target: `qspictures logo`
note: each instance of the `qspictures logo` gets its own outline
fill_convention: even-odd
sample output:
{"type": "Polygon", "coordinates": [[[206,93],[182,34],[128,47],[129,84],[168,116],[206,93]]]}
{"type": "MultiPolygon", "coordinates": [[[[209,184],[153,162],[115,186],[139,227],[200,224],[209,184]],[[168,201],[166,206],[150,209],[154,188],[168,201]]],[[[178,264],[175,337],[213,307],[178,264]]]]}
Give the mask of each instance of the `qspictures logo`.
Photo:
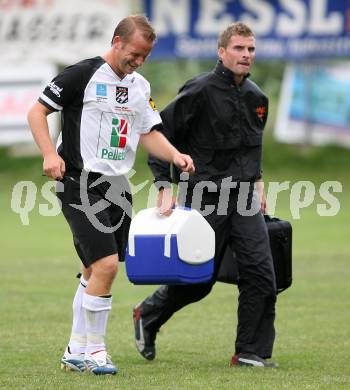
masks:
{"type": "Polygon", "coordinates": [[[109,148],[102,148],[101,153],[101,158],[105,159],[114,160],[125,160],[125,150],[119,150],[121,149],[125,149],[127,142],[128,127],[128,123],[126,119],[120,118],[112,118],[110,139],[109,148]]]}
{"type": "MultiPolygon", "coordinates": [[[[88,172],[82,171],[80,178],[74,178],[67,176],[66,180],[76,181],[80,186],[80,203],[71,206],[85,213],[89,220],[95,228],[102,232],[109,233],[117,230],[120,225],[110,226],[104,226],[98,218],[97,214],[112,204],[119,205],[124,211],[124,215],[132,216],[132,206],[125,193],[135,195],[143,190],[149,191],[142,194],[147,201],[147,208],[154,207],[157,201],[158,189],[147,180],[134,186],[130,181],[136,172],[133,168],[129,173],[123,176],[102,176],[92,184],[88,179],[88,172]],[[89,189],[102,182],[110,183],[110,189],[105,193],[105,198],[91,205],[88,194],[89,189]]],[[[266,182],[265,186],[268,209],[270,215],[274,215],[280,193],[287,191],[285,200],[289,201],[290,218],[294,220],[300,220],[305,209],[312,208],[312,212],[320,217],[336,217],[342,208],[340,199],[335,194],[343,192],[343,186],[341,182],[334,180],[330,180],[317,184],[306,180],[293,182],[288,181],[280,182],[266,182]]],[[[237,212],[242,216],[251,216],[260,211],[260,200],[256,188],[251,197],[251,182],[235,182],[231,176],[223,179],[220,184],[208,181],[199,181],[191,191],[191,208],[196,209],[205,217],[213,213],[220,215],[226,215],[231,210],[229,206],[230,190],[238,191],[237,206],[237,212]],[[202,203],[203,193],[208,190],[218,194],[218,202],[214,204],[202,203]]],[[[14,213],[18,214],[23,225],[30,225],[29,215],[36,207],[40,215],[47,217],[54,217],[61,213],[60,203],[54,192],[64,192],[64,183],[50,180],[39,189],[33,181],[20,181],[12,188],[11,208],[14,213]]],[[[178,204],[182,205],[187,196],[189,175],[187,172],[182,172],[180,178],[177,189],[178,204]]],[[[168,182],[158,181],[158,185],[163,186],[168,185],[168,182]]]]}

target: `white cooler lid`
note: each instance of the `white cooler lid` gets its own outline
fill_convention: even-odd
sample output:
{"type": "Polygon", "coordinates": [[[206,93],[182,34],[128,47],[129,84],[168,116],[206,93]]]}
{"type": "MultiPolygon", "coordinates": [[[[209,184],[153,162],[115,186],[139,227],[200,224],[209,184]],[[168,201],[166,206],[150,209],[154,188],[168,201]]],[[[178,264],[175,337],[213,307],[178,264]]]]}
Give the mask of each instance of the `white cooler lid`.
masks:
{"type": "Polygon", "coordinates": [[[140,211],[132,220],[129,235],[129,254],[135,257],[135,236],[140,235],[148,236],[157,235],[164,235],[165,244],[164,247],[164,255],[170,258],[170,243],[172,235],[176,235],[177,239],[178,253],[180,259],[191,264],[200,264],[208,261],[214,258],[215,250],[215,232],[202,215],[196,210],[192,210],[175,208],[169,217],[160,215],[157,208],[148,208],[140,211]]]}

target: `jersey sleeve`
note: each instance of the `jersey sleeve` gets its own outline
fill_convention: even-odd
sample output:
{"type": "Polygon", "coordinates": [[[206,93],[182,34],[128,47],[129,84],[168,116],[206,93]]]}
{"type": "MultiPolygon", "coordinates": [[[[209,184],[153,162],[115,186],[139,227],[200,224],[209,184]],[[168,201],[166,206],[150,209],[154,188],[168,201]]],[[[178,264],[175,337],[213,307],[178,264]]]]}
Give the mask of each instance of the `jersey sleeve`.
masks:
{"type": "Polygon", "coordinates": [[[77,95],[78,93],[80,82],[83,77],[83,68],[76,64],[66,68],[53,79],[49,82],[40,96],[39,101],[51,110],[56,111],[61,111],[63,108],[71,103],[77,95]]]}
{"type": "Polygon", "coordinates": [[[145,86],[145,107],[142,124],[141,131],[142,135],[147,133],[156,125],[161,123],[162,121],[158,111],[154,102],[151,96],[150,87],[149,83],[148,82],[145,86]]]}

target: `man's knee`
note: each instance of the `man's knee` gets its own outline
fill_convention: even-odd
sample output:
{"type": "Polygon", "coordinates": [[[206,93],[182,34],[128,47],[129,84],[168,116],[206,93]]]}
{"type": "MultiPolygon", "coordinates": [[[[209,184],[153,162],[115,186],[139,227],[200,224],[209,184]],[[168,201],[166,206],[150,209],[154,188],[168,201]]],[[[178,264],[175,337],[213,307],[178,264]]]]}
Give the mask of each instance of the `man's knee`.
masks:
{"type": "Polygon", "coordinates": [[[92,271],[95,276],[104,278],[105,279],[113,279],[117,273],[118,269],[118,258],[117,254],[115,254],[103,258],[98,260],[92,264],[92,271]]]}

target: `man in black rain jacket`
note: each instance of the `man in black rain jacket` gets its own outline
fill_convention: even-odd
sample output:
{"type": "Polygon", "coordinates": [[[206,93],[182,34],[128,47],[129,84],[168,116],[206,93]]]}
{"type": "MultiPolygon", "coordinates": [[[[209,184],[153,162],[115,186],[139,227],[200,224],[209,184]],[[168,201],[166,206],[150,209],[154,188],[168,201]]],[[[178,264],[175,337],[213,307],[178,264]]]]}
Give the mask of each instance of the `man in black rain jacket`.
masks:
{"type": "Polygon", "coordinates": [[[255,57],[255,37],[249,27],[242,23],[234,23],[227,27],[218,40],[218,63],[211,72],[197,76],[185,83],[174,100],[161,113],[164,134],[183,152],[192,156],[197,171],[190,178],[181,176],[175,171],[171,176],[169,164],[150,157],[149,164],[160,192],[158,201],[161,211],[167,216],[171,211],[171,196],[170,183],[173,177],[179,185],[179,202],[200,211],[214,229],[216,238],[214,275],[210,282],[188,285],[173,285],[161,286],[150,296],[134,308],[135,339],[137,348],[143,357],[150,360],[155,358],[155,341],[158,330],[174,313],[190,303],[201,300],[211,291],[227,246],[233,246],[237,255],[239,280],[238,321],[234,353],[231,359],[231,366],[241,365],[257,367],[276,367],[275,363],[265,360],[271,358],[275,336],[274,323],[275,317],[276,285],[268,235],[263,215],[266,205],[263,188],[261,164],[263,131],[266,123],[268,108],[268,99],[255,83],[249,79],[249,71],[255,57]]]}

